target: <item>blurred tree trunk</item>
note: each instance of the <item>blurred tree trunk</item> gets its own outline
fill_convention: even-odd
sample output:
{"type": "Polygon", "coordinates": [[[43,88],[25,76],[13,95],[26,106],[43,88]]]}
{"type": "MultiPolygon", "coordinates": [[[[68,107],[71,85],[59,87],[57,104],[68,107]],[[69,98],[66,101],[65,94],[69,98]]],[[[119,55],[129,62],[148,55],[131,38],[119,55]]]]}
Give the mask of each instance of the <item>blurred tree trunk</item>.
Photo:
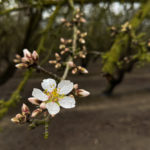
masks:
{"type": "MultiPolygon", "coordinates": [[[[105,54],[105,56],[102,69],[106,78],[108,82],[108,87],[104,90],[104,94],[109,95],[113,92],[114,88],[120,83],[121,83],[125,75],[125,73],[131,71],[134,65],[137,61],[138,60],[131,61],[127,66],[123,67],[120,69],[117,65],[117,63],[121,60],[126,57],[129,57],[131,52],[131,43],[130,34],[126,34],[122,32],[120,33],[119,33],[111,47],[110,51],[105,54]]],[[[131,19],[129,23],[130,23],[132,27],[132,31],[134,34],[136,30],[145,18],[146,17],[149,15],[150,11],[150,0],[148,0],[147,3],[143,4],[141,8],[142,9],[139,9],[132,19],[131,19]]]]}

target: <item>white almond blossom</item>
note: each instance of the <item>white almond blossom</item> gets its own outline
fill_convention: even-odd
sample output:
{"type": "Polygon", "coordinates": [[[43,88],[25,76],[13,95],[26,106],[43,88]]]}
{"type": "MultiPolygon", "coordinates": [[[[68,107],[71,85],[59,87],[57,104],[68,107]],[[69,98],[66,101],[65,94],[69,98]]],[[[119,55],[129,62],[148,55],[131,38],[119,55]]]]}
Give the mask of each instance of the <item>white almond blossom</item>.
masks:
{"type": "Polygon", "coordinates": [[[53,116],[56,114],[60,111],[60,106],[67,109],[70,108],[74,108],[75,106],[75,100],[74,98],[70,96],[65,96],[68,94],[73,90],[73,83],[68,80],[64,80],[60,81],[60,82],[56,88],[56,81],[54,79],[48,78],[49,79],[44,79],[41,84],[42,88],[45,90],[43,91],[39,90],[41,89],[34,88],[32,94],[33,97],[38,99],[46,104],[46,107],[49,113],[53,116]]]}

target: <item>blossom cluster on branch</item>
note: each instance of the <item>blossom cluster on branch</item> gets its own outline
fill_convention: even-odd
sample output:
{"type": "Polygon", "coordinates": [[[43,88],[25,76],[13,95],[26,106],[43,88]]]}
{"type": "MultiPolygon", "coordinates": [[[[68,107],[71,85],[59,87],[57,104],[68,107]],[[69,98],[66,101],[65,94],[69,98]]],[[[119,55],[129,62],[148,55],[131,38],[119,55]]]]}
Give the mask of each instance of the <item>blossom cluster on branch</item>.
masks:
{"type": "Polygon", "coordinates": [[[47,79],[43,79],[41,86],[43,90],[34,88],[32,92],[32,97],[29,97],[28,100],[30,103],[36,106],[34,110],[31,110],[26,104],[22,104],[21,113],[15,114],[17,115],[10,120],[15,123],[20,124],[28,123],[31,128],[35,127],[39,125],[45,125],[45,135],[47,135],[48,129],[48,124],[51,118],[60,112],[60,107],[67,109],[75,108],[76,102],[77,97],[84,97],[89,96],[90,92],[83,89],[79,89],[79,85],[75,84],[71,81],[67,79],[70,71],[72,74],[76,74],[77,70],[87,75],[88,72],[87,69],[79,65],[76,65],[76,58],[81,59],[86,58],[87,51],[86,50],[85,41],[84,37],[88,34],[86,33],[82,33],[78,28],[85,20],[82,13],[77,9],[75,13],[71,22],[64,21],[63,23],[68,26],[70,22],[70,29],[72,28],[72,39],[66,39],[62,38],[60,39],[61,43],[59,47],[60,51],[59,53],[55,53],[56,60],[49,61],[49,63],[55,64],[55,69],[59,68],[64,65],[64,71],[62,77],[61,77],[54,73],[47,70],[40,65],[39,60],[39,56],[36,50],[31,53],[28,49],[23,49],[23,57],[17,54],[14,60],[18,69],[28,69],[32,68],[36,70],[45,74],[49,76],[47,79]]]}

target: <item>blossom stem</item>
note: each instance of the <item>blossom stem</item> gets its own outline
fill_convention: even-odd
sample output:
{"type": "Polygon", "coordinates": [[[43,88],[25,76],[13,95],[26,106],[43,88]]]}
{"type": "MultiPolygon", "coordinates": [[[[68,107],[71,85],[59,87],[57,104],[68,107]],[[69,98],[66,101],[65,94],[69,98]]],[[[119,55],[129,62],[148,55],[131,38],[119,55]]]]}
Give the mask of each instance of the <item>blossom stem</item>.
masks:
{"type": "Polygon", "coordinates": [[[43,72],[43,73],[48,75],[58,81],[60,81],[60,77],[53,73],[49,71],[48,71],[39,65],[38,65],[34,68],[38,71],[43,72]]]}
{"type": "MultiPolygon", "coordinates": [[[[68,61],[66,63],[66,67],[64,73],[62,77],[62,80],[65,80],[67,78],[70,68],[69,63],[68,62],[73,60],[73,57],[75,53],[77,45],[76,46],[77,40],[77,27],[75,23],[73,26],[73,37],[72,50],[73,56],[69,56],[68,61]]],[[[70,7],[72,8],[73,12],[73,17],[76,12],[74,6],[73,0],[69,0],[70,7]]]]}

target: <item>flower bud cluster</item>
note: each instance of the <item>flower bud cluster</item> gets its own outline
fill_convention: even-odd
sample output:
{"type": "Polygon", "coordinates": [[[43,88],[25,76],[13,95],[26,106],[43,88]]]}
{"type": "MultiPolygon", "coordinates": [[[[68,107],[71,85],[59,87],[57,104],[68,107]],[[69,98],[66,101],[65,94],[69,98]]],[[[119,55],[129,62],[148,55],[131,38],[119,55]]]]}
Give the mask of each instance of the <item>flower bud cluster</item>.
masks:
{"type": "Polygon", "coordinates": [[[67,28],[71,29],[72,28],[74,24],[78,26],[82,25],[81,24],[86,22],[86,20],[83,16],[85,15],[79,10],[81,9],[76,9],[75,15],[74,15],[72,20],[70,21],[68,21],[64,18],[61,19],[61,21],[67,28]]]}
{"type": "MultiPolygon", "coordinates": [[[[76,36],[76,48],[74,52],[73,49],[73,39],[66,39],[62,37],[61,39],[60,37],[60,43],[59,48],[60,52],[59,53],[55,53],[55,59],[49,61],[50,64],[54,64],[56,69],[57,69],[63,66],[64,65],[69,65],[72,70],[71,69],[72,74],[77,74],[75,73],[80,72],[86,74],[88,73],[87,69],[74,63],[74,60],[77,59],[85,59],[87,54],[86,43],[85,37],[87,36],[87,32],[81,32],[78,28],[81,24],[85,22],[85,19],[83,17],[83,13],[81,13],[79,9],[77,9],[75,14],[73,18],[70,22],[65,19],[61,19],[65,26],[66,27],[73,30],[74,24],[77,28],[75,32],[76,36]],[[69,60],[68,62],[64,61],[66,60],[66,56],[70,56],[72,57],[72,61],[69,60]]],[[[76,62],[78,62],[77,60],[76,62]]]]}
{"type": "Polygon", "coordinates": [[[25,104],[23,104],[21,109],[22,113],[15,114],[17,115],[10,120],[15,123],[20,124],[26,123],[30,115],[30,111],[27,105],[25,104]]]}
{"type": "Polygon", "coordinates": [[[35,51],[33,51],[33,53],[30,52],[26,49],[24,49],[23,52],[24,56],[22,58],[21,56],[17,54],[15,59],[14,60],[15,64],[16,62],[16,66],[19,70],[20,69],[28,68],[34,65],[37,65],[39,58],[39,56],[37,52],[35,51]]]}

